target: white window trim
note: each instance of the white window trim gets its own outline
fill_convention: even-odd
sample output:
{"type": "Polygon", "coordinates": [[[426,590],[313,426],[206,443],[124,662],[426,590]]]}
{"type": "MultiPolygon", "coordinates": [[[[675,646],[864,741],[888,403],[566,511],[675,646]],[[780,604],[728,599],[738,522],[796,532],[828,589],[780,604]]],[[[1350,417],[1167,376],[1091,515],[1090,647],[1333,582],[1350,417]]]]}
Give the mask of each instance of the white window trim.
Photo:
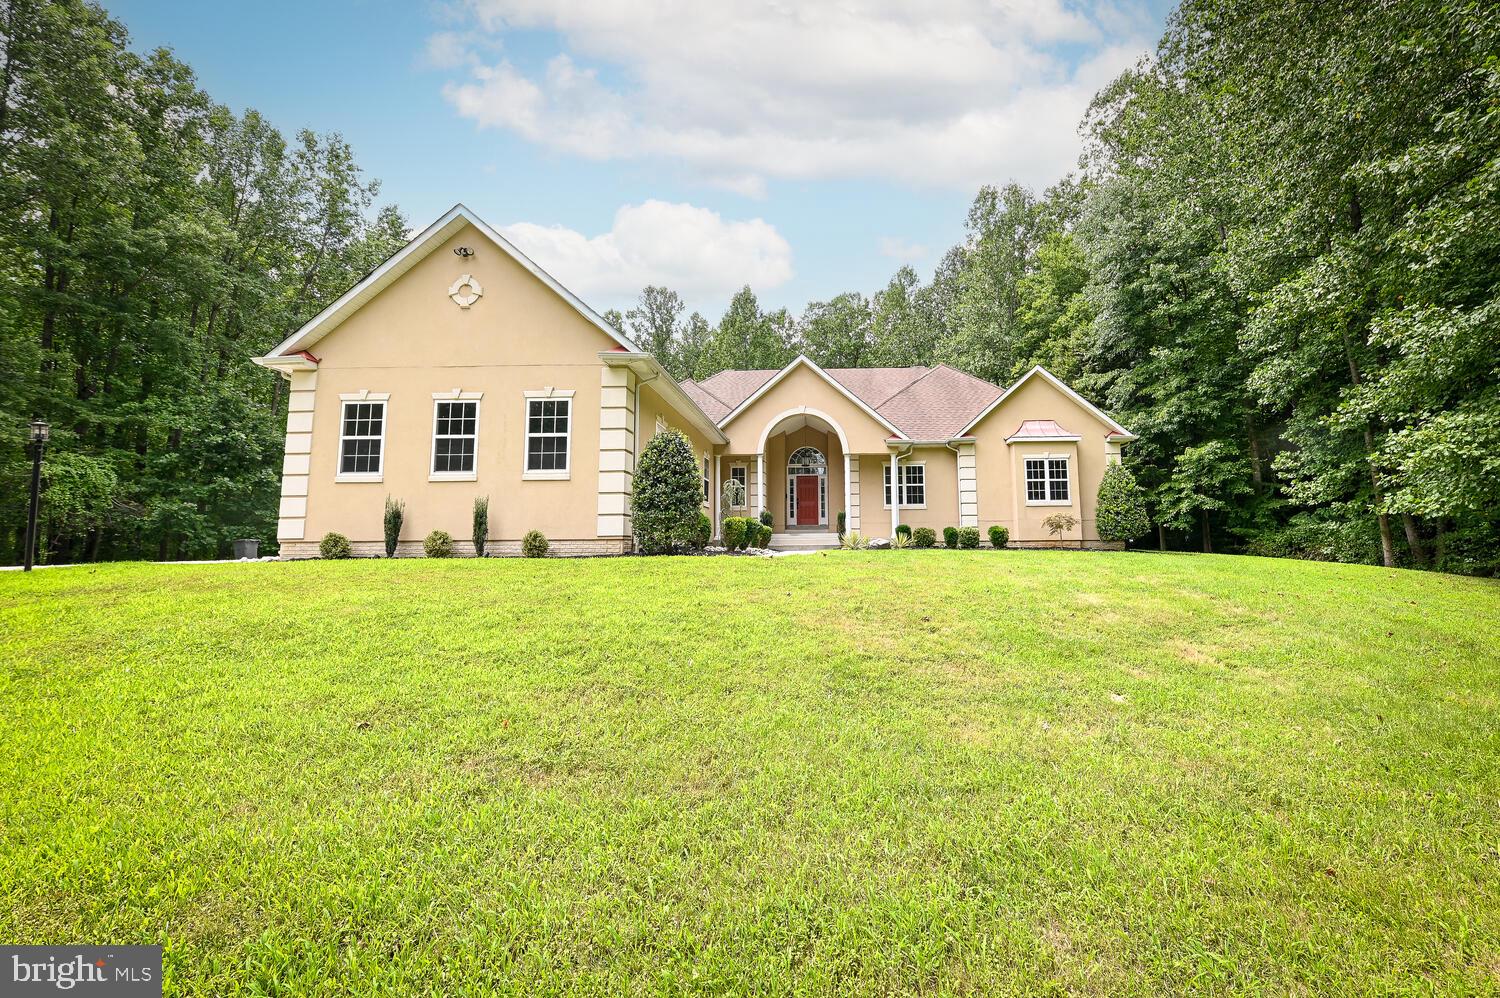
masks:
{"type": "MultiPolygon", "coordinates": [[[[919,504],[910,503],[903,501],[900,509],[926,509],[927,483],[925,472],[925,461],[899,464],[903,474],[911,467],[921,467],[923,471],[923,491],[924,501],[919,504]]],[[[890,466],[887,462],[883,465],[882,486],[882,496],[884,500],[887,482],[890,475],[890,466]]],[[[891,509],[893,505],[889,501],[883,501],[882,509],[891,509]]]]}
{"type": "Polygon", "coordinates": [[[573,390],[562,390],[549,387],[542,390],[528,390],[524,392],[523,415],[522,479],[532,481],[562,481],[571,479],[571,438],[576,414],[572,408],[573,390]],[[564,469],[542,470],[529,470],[529,441],[532,434],[529,429],[530,405],[534,401],[564,399],[569,401],[567,428],[565,436],[565,465],[564,469]]]}
{"type": "MultiPolygon", "coordinates": [[[[1072,472],[1071,454],[1025,454],[1021,455],[1022,467],[1022,476],[1021,487],[1025,497],[1023,501],[1026,506],[1041,506],[1070,507],[1074,505],[1073,497],[1076,493],[1072,472]],[[1029,499],[1028,481],[1026,475],[1026,462],[1036,460],[1046,461],[1061,460],[1067,463],[1067,479],[1070,499],[1062,500],[1047,499],[1039,500],[1029,499]]],[[[1050,475],[1042,481],[1050,483],[1050,475]]],[[[1051,492],[1049,483],[1047,491],[1049,496],[1051,492]]],[[[1044,466],[1044,472],[1050,470],[1044,466]]]]}
{"type": "Polygon", "coordinates": [[[749,469],[749,465],[742,463],[731,464],[729,477],[725,481],[732,481],[734,477],[734,472],[737,468],[743,472],[744,501],[743,504],[729,507],[736,510],[748,509],[750,502],[750,489],[749,484],[750,480],[749,469]]]}
{"type": "Polygon", "coordinates": [[[339,437],[338,449],[335,458],[335,483],[374,483],[383,482],[383,473],[387,458],[386,437],[390,414],[390,393],[373,393],[366,390],[354,393],[340,394],[339,437]],[[342,466],[343,444],[346,439],[344,432],[345,405],[355,403],[378,402],[382,404],[382,411],[380,445],[380,472],[345,473],[339,470],[342,466]]]}
{"type": "Polygon", "coordinates": [[[482,410],[482,392],[463,392],[455,388],[452,392],[442,393],[432,393],[433,405],[433,423],[430,449],[428,481],[433,482],[454,482],[477,481],[477,472],[479,460],[479,433],[482,410]],[[438,408],[441,403],[454,401],[473,401],[475,405],[474,470],[466,472],[439,472],[435,470],[436,454],[438,408]]]}

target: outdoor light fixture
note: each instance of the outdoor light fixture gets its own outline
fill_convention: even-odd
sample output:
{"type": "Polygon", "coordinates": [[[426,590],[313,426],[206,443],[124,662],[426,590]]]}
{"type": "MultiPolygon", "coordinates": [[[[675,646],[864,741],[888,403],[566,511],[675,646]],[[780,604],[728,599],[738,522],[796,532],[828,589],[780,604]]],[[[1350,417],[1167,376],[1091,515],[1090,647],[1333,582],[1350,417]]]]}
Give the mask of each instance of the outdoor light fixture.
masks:
{"type": "Polygon", "coordinates": [[[23,566],[24,571],[32,570],[38,538],[37,531],[41,463],[45,446],[50,436],[50,426],[45,420],[35,419],[30,424],[30,437],[33,453],[33,464],[23,566]]]}
{"type": "Polygon", "coordinates": [[[460,246],[455,248],[453,252],[458,256],[462,258],[468,258],[474,256],[474,250],[466,246],[460,246]]]}

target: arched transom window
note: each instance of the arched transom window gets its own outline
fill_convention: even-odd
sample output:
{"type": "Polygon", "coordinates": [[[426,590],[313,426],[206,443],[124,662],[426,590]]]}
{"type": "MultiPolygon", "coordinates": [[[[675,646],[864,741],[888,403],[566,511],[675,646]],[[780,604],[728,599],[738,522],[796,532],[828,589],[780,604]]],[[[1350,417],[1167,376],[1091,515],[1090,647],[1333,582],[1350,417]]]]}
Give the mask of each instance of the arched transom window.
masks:
{"type": "Polygon", "coordinates": [[[803,447],[793,452],[788,461],[788,472],[793,475],[802,474],[826,474],[826,459],[815,447],[803,447]]]}

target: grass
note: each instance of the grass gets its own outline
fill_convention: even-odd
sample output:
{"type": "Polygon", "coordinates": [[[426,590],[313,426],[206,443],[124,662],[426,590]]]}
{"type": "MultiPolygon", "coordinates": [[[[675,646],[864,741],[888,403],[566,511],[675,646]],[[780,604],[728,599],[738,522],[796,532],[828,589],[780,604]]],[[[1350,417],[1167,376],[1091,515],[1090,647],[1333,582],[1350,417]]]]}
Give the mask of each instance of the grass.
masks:
{"type": "Polygon", "coordinates": [[[748,559],[426,561],[74,568],[0,577],[0,940],[166,944],[168,994],[808,993],[875,994],[1496,993],[1500,983],[1500,585],[1480,580],[1359,567],[1213,556],[933,551],[748,559]]]}

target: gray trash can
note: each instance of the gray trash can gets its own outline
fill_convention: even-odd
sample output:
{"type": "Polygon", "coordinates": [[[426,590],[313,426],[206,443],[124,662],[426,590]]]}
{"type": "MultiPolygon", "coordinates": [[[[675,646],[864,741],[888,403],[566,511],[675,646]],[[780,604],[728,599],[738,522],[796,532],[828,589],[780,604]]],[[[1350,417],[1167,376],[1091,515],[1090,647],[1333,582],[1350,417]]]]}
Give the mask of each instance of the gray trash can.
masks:
{"type": "Polygon", "coordinates": [[[233,557],[237,560],[253,560],[258,558],[259,539],[253,538],[233,540],[233,557]]]}

